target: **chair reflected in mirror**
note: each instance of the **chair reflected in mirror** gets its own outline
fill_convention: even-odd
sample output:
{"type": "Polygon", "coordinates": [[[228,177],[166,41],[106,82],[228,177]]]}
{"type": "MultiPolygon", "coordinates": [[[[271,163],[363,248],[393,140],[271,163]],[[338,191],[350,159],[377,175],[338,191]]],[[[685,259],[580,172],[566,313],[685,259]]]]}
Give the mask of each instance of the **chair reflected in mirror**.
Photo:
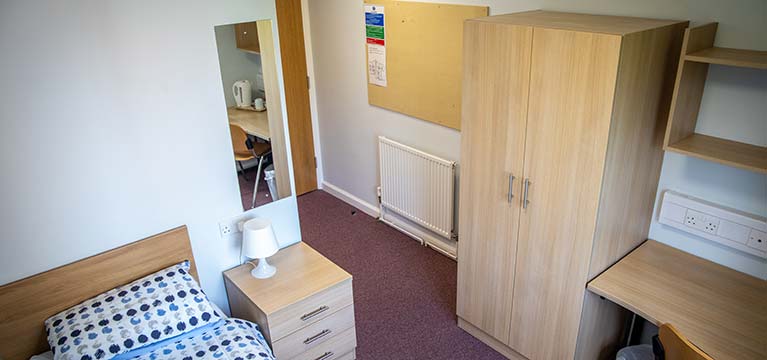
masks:
{"type": "Polygon", "coordinates": [[[256,159],[258,162],[256,176],[253,188],[253,194],[251,204],[251,208],[255,208],[256,204],[256,200],[264,162],[268,156],[272,153],[270,143],[259,142],[256,138],[251,138],[239,125],[229,124],[234,154],[238,167],[238,172],[241,173],[245,181],[249,181],[247,177],[243,162],[256,159]]]}

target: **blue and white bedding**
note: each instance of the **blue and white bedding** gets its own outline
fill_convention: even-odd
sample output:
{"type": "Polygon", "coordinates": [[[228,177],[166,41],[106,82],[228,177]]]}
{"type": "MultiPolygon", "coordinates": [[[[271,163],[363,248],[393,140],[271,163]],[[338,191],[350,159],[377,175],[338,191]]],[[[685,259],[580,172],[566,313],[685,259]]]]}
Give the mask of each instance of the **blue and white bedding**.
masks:
{"type": "Polygon", "coordinates": [[[244,320],[228,318],[189,333],[143,348],[126,353],[114,358],[116,360],[168,360],[172,359],[187,360],[254,360],[275,359],[257,325],[244,320]]]}
{"type": "Polygon", "coordinates": [[[274,358],[257,325],[244,320],[227,318],[222,311],[212,304],[197,283],[189,274],[189,262],[182,262],[94,297],[59,313],[45,321],[47,335],[54,360],[124,360],[128,359],[147,360],[171,359],[188,360],[216,359],[221,360],[257,360],[274,358]]]}
{"type": "Polygon", "coordinates": [[[209,300],[193,277],[189,275],[190,262],[182,262],[101,294],[50,317],[45,322],[48,341],[51,347],[55,360],[106,360],[135,349],[174,337],[219,321],[221,317],[210,304],[209,300]]]}
{"type": "MultiPolygon", "coordinates": [[[[231,318],[226,318],[216,323],[208,325],[185,334],[147,346],[116,356],[112,360],[167,360],[171,359],[188,360],[274,360],[272,353],[257,324],[243,320],[231,318]]],[[[53,360],[53,353],[49,351],[43,354],[34,356],[29,360],[53,360]]]]}

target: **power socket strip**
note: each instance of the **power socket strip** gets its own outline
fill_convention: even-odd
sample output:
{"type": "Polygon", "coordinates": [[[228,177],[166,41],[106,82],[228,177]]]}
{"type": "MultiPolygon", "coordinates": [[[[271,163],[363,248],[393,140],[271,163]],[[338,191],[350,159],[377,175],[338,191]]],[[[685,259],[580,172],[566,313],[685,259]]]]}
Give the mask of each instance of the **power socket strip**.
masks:
{"type": "Polygon", "coordinates": [[[757,216],[672,191],[665,191],[659,217],[659,223],[664,224],[762,258],[767,258],[767,218],[757,216]]]}

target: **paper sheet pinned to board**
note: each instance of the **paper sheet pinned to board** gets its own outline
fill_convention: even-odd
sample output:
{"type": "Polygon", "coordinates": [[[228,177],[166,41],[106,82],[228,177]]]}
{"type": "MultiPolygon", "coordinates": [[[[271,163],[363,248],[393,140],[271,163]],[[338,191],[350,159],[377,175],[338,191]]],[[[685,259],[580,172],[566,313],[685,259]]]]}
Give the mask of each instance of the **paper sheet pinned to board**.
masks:
{"type": "Polygon", "coordinates": [[[380,86],[385,87],[387,86],[386,73],[386,47],[381,45],[373,44],[368,44],[368,73],[369,83],[380,86]]]}
{"type": "Polygon", "coordinates": [[[385,29],[384,7],[376,5],[364,5],[365,17],[366,35],[368,70],[368,80],[370,84],[385,87],[387,86],[386,67],[386,52],[385,29]]]}

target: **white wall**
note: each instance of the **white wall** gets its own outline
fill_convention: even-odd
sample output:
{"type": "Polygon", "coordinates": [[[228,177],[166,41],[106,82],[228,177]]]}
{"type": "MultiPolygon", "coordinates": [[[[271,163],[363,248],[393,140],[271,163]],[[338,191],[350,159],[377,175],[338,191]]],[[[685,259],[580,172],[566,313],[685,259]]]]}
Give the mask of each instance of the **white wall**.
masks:
{"type": "MultiPolygon", "coordinates": [[[[325,182],[364,202],[377,206],[375,189],[378,183],[376,136],[383,135],[451,160],[460,161],[460,132],[367,104],[365,63],[363,6],[362,1],[334,0],[309,0],[310,34],[313,60],[322,163],[325,182]]],[[[715,0],[668,1],[664,0],[587,0],[449,1],[442,0],[434,2],[489,5],[491,15],[540,8],[544,9],[648,17],[687,19],[697,22],[716,20],[720,22],[716,45],[767,50],[767,3],[762,0],[719,1],[715,0]]],[[[767,141],[765,89],[767,83],[764,72],[724,69],[712,65],[699,123],[699,131],[706,133],[764,145],[767,141]]],[[[767,177],[670,153],[665,158],[659,190],[672,189],[763,216],[767,215],[767,177]]],[[[767,278],[767,263],[749,255],[722,247],[706,240],[669,229],[653,221],[650,237],[756,276],[767,278]]]]}
{"type": "MultiPolygon", "coordinates": [[[[213,26],[276,17],[273,2],[244,0],[220,2],[204,1],[5,1],[0,6],[0,167],[3,171],[0,180],[0,285],[140,239],[182,224],[188,225],[203,287],[218,305],[227,306],[221,271],[238,264],[238,239],[219,239],[218,221],[241,213],[241,203],[232,154],[213,26]]],[[[255,209],[252,213],[276,219],[276,231],[283,242],[300,241],[295,197],[255,209]]]]}
{"type": "Polygon", "coordinates": [[[236,106],[232,90],[233,83],[240,80],[249,80],[252,85],[252,99],[265,96],[260,55],[239,50],[236,46],[236,42],[234,25],[225,25],[215,27],[215,32],[219,62],[221,67],[221,77],[227,107],[236,106]]]}

